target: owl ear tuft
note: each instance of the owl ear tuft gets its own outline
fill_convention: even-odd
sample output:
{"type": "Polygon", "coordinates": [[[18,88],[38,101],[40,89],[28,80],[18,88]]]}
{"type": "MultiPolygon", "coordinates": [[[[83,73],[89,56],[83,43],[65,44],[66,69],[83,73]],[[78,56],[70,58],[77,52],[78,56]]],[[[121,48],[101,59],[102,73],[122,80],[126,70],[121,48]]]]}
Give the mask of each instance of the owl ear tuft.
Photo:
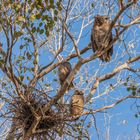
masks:
{"type": "Polygon", "coordinates": [[[101,16],[98,14],[95,16],[94,17],[95,20],[97,18],[101,16]]]}

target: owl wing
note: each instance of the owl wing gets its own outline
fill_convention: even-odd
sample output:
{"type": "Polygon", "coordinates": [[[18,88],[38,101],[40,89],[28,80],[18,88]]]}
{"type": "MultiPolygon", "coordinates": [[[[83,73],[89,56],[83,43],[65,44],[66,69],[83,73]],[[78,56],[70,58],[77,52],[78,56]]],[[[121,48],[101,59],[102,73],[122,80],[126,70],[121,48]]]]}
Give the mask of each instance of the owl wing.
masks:
{"type": "Polygon", "coordinates": [[[58,74],[60,82],[60,84],[62,84],[70,73],[71,72],[71,68],[68,67],[64,65],[60,65],[60,67],[58,69],[58,74]]]}
{"type": "MultiPolygon", "coordinates": [[[[69,62],[63,63],[59,66],[59,68],[58,68],[58,76],[59,76],[60,85],[62,86],[63,83],[64,83],[65,80],[65,81],[69,74],[69,75],[72,69],[71,64],[69,62]]],[[[68,86],[68,89],[67,89],[68,91],[73,88],[74,86],[73,82],[70,83],[70,85],[68,86]]],[[[73,79],[74,79],[74,76],[73,79]]],[[[73,80],[72,80],[73,81],[73,80]]]]}
{"type": "Polygon", "coordinates": [[[102,48],[103,44],[103,40],[106,33],[105,30],[103,30],[99,28],[94,28],[93,26],[91,37],[91,43],[93,51],[94,52],[95,52],[102,48]]]}
{"type": "Polygon", "coordinates": [[[94,29],[92,29],[91,38],[91,45],[93,52],[96,52],[98,50],[98,46],[96,42],[97,42],[95,34],[96,34],[94,29]]]}
{"type": "Polygon", "coordinates": [[[61,85],[63,83],[64,79],[65,76],[63,70],[64,72],[62,65],[60,65],[58,69],[58,75],[60,83],[61,85]]]}
{"type": "MultiPolygon", "coordinates": [[[[110,61],[111,57],[113,54],[113,44],[109,50],[107,50],[107,51],[103,56],[104,61],[106,61],[106,62],[110,61]]],[[[108,45],[105,47],[109,47],[108,46],[110,47],[110,42],[111,43],[113,39],[112,33],[110,33],[107,40],[108,41],[108,45]]]]}
{"type": "MultiPolygon", "coordinates": [[[[113,41],[113,37],[112,32],[110,33],[109,44],[113,41]]],[[[109,53],[112,57],[113,53],[113,45],[112,45],[109,51],[109,53]]]]}

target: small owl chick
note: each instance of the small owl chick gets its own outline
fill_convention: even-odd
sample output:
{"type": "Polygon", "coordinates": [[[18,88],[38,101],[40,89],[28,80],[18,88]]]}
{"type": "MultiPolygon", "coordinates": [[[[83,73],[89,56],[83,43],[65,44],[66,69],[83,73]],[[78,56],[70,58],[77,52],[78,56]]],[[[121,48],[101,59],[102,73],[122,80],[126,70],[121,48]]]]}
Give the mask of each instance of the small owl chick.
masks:
{"type": "MultiPolygon", "coordinates": [[[[69,75],[72,69],[71,64],[68,62],[62,62],[59,67],[58,70],[58,74],[61,87],[62,86],[64,82],[69,75]]],[[[71,82],[68,88],[68,90],[69,90],[74,87],[73,82],[71,82]]],[[[73,79],[74,79],[74,78],[73,77],[73,79]]]]}
{"type": "MultiPolygon", "coordinates": [[[[91,35],[91,43],[93,51],[94,52],[101,52],[105,50],[110,44],[112,41],[112,32],[107,35],[108,31],[110,27],[110,25],[109,18],[106,16],[96,15],[98,16],[93,17],[95,18],[93,27],[91,35]],[[105,39],[106,36],[106,41],[105,39]]],[[[106,61],[106,62],[110,61],[111,57],[113,53],[113,44],[110,49],[105,52],[104,54],[100,56],[100,58],[102,61],[106,61]]]]}
{"type": "Polygon", "coordinates": [[[84,107],[84,99],[83,92],[81,91],[76,90],[74,94],[71,98],[70,107],[70,112],[72,116],[81,115],[83,113],[84,107]]]}

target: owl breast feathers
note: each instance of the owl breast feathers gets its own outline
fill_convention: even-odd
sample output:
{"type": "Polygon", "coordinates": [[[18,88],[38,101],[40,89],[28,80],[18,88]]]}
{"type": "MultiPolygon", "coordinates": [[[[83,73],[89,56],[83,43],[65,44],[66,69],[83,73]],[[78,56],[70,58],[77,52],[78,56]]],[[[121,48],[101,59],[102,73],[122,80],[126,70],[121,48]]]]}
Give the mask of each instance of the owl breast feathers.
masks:
{"type": "Polygon", "coordinates": [[[83,113],[84,105],[84,99],[83,92],[81,91],[76,90],[74,94],[71,99],[70,108],[71,115],[75,116],[76,115],[81,115],[83,113]]]}
{"type": "Polygon", "coordinates": [[[111,32],[108,34],[107,34],[109,30],[110,24],[109,20],[107,16],[103,16],[97,15],[95,18],[93,27],[91,35],[91,45],[94,53],[95,52],[102,53],[102,51],[103,51],[108,47],[112,47],[106,51],[104,51],[106,52],[99,57],[102,61],[106,61],[106,62],[110,61],[111,57],[113,53],[113,46],[114,45],[110,46],[113,38],[112,37],[112,32],[111,32]]]}
{"type": "MultiPolygon", "coordinates": [[[[72,69],[71,64],[68,62],[62,62],[59,67],[58,70],[58,75],[60,83],[61,87],[62,86],[64,82],[69,75],[72,69]]],[[[71,82],[68,88],[68,90],[69,90],[74,87],[73,82],[71,82]]]]}

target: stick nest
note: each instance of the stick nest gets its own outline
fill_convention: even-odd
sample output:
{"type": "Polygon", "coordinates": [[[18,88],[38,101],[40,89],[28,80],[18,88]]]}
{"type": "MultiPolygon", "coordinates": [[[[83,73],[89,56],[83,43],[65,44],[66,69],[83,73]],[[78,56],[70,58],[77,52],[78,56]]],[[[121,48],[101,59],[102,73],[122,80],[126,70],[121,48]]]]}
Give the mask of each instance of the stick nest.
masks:
{"type": "Polygon", "coordinates": [[[68,116],[69,112],[64,105],[60,104],[57,104],[51,107],[47,112],[43,112],[43,108],[49,101],[48,97],[34,95],[30,94],[27,98],[26,96],[26,100],[24,100],[18,97],[13,99],[13,102],[9,105],[9,109],[12,115],[12,127],[14,127],[14,129],[11,128],[12,132],[9,133],[11,133],[17,137],[23,137],[31,128],[33,123],[34,123],[36,116],[37,115],[42,117],[32,133],[32,138],[35,137],[35,138],[42,137],[46,137],[43,139],[49,139],[58,136],[62,135],[66,129],[65,130],[66,122],[66,117],[68,116]]]}

